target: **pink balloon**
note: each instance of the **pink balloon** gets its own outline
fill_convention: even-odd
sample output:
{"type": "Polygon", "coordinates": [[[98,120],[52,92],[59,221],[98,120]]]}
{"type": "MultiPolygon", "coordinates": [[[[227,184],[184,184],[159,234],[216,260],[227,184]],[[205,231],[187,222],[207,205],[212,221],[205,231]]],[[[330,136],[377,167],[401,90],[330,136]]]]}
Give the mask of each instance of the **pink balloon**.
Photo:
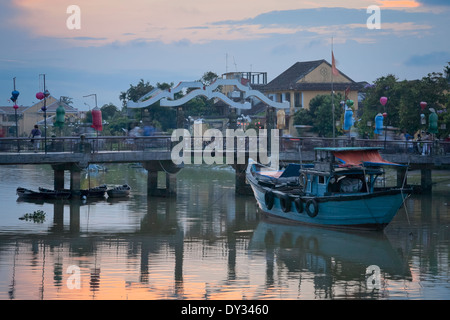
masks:
{"type": "Polygon", "coordinates": [[[380,102],[384,107],[386,105],[388,98],[386,97],[382,97],[380,98],[380,102]]]}
{"type": "Polygon", "coordinates": [[[421,103],[420,101],[420,106],[423,111],[426,107],[427,105],[427,102],[422,101],[421,103]]]}
{"type": "Polygon", "coordinates": [[[40,100],[44,99],[45,95],[43,94],[45,93],[39,92],[36,94],[36,98],[40,100]]]}

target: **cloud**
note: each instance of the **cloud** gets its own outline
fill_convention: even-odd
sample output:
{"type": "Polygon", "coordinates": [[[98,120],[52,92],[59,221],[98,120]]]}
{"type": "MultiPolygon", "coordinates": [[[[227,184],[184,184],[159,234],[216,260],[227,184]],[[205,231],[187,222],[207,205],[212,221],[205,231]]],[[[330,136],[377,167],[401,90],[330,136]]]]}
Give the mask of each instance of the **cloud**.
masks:
{"type": "Polygon", "coordinates": [[[404,64],[407,66],[433,66],[440,65],[444,66],[447,62],[450,62],[450,52],[448,51],[440,51],[436,52],[432,52],[427,54],[421,55],[413,55],[408,58],[405,62],[404,64]]]}
{"type": "Polygon", "coordinates": [[[423,5],[436,6],[450,6],[450,1],[446,0],[416,0],[414,1],[418,2],[423,5]]]}

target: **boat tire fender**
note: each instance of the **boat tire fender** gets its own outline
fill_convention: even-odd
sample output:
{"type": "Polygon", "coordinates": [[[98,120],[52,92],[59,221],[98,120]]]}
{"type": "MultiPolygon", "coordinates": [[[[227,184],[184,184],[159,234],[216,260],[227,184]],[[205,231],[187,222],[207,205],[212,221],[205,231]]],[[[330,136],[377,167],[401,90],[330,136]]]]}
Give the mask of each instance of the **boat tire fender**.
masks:
{"type": "Polygon", "coordinates": [[[306,202],[305,209],[308,215],[312,218],[316,217],[319,211],[318,204],[316,200],[314,199],[310,199],[306,202]],[[311,211],[311,207],[312,205],[312,209],[311,211]]]}
{"type": "Polygon", "coordinates": [[[268,210],[271,210],[274,204],[274,195],[272,191],[267,191],[264,196],[265,203],[268,210]]]}
{"type": "Polygon", "coordinates": [[[295,206],[298,212],[299,213],[303,213],[303,203],[300,197],[298,199],[297,197],[294,201],[295,206]]]}
{"type": "Polygon", "coordinates": [[[289,212],[291,209],[291,201],[288,195],[280,195],[279,200],[280,202],[280,206],[283,212],[289,212]]]}

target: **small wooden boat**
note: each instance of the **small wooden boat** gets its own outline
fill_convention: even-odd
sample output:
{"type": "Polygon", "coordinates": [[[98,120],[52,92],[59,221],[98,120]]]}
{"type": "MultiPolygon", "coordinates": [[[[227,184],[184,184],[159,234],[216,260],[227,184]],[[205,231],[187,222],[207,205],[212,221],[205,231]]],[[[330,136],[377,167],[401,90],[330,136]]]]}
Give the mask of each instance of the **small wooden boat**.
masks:
{"type": "Polygon", "coordinates": [[[99,186],[87,189],[81,190],[80,191],[80,195],[81,197],[92,198],[100,198],[104,197],[107,190],[107,185],[105,184],[99,186]]]}
{"type": "Polygon", "coordinates": [[[377,148],[316,148],[316,161],[312,164],[305,166],[298,164],[290,164],[283,170],[275,170],[271,171],[249,159],[246,175],[247,180],[251,186],[258,204],[262,211],[283,221],[330,227],[380,230],[387,226],[397,213],[410,191],[401,187],[383,187],[377,182],[384,173],[382,167],[388,166],[405,171],[407,167],[386,161],[380,155],[377,148]]]}
{"type": "MultiPolygon", "coordinates": [[[[93,188],[78,190],[80,191],[75,194],[79,194],[81,198],[103,198],[107,190],[107,185],[105,184],[93,188]]],[[[39,188],[39,192],[52,193],[56,191],[54,190],[44,188],[39,188]]],[[[67,193],[73,196],[71,191],[67,189],[66,189],[61,190],[56,192],[62,192],[67,193]]]]}
{"type": "Polygon", "coordinates": [[[129,196],[131,189],[131,188],[129,185],[125,184],[123,185],[117,186],[111,189],[107,190],[107,193],[109,197],[114,198],[126,197],[129,196]]]}
{"type": "Polygon", "coordinates": [[[20,187],[16,189],[16,191],[17,195],[21,198],[26,199],[41,199],[45,200],[52,199],[66,199],[70,198],[71,194],[69,191],[65,190],[56,190],[58,191],[43,188],[39,188],[39,191],[35,191],[28,189],[20,187]]]}

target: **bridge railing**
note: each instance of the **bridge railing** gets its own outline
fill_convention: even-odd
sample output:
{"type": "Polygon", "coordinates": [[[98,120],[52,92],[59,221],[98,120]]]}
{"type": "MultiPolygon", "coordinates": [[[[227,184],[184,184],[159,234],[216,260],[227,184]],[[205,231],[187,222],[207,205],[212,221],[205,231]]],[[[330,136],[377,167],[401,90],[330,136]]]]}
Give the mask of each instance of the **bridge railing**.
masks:
{"type": "MultiPolygon", "coordinates": [[[[172,147],[179,142],[172,142],[170,136],[164,135],[158,136],[133,137],[125,136],[112,136],[86,137],[84,140],[79,137],[55,137],[35,139],[34,145],[29,138],[0,138],[0,153],[6,153],[29,152],[66,152],[70,153],[89,152],[146,151],[171,151],[172,147]]],[[[384,149],[382,153],[405,153],[431,155],[446,155],[450,154],[450,142],[437,140],[433,141],[410,141],[390,140],[386,141],[382,140],[345,138],[338,138],[334,139],[330,138],[306,137],[280,137],[279,144],[280,152],[297,152],[301,149],[303,151],[312,151],[316,147],[378,147],[384,149]]],[[[192,138],[191,148],[195,148],[194,138],[192,138]]],[[[242,144],[235,143],[234,148],[242,147],[242,144]]],[[[225,137],[223,143],[223,149],[227,148],[225,137]]],[[[210,142],[202,142],[203,149],[210,142]]],[[[249,141],[247,138],[246,147],[248,147],[249,141]]]]}
{"type": "Polygon", "coordinates": [[[294,152],[300,149],[304,151],[311,151],[318,147],[375,147],[382,148],[384,153],[388,153],[397,154],[401,153],[431,155],[441,155],[450,154],[450,141],[442,141],[438,140],[432,141],[421,141],[387,140],[365,139],[343,138],[335,138],[301,137],[280,137],[280,151],[289,152],[289,151],[294,152]]]}
{"type": "Polygon", "coordinates": [[[0,152],[5,153],[30,152],[45,152],[49,153],[56,152],[81,153],[85,152],[126,151],[139,151],[150,150],[171,151],[171,145],[170,136],[133,137],[115,136],[101,136],[97,137],[86,137],[83,139],[79,137],[65,137],[37,138],[33,139],[33,141],[29,138],[0,138],[0,152]]]}

